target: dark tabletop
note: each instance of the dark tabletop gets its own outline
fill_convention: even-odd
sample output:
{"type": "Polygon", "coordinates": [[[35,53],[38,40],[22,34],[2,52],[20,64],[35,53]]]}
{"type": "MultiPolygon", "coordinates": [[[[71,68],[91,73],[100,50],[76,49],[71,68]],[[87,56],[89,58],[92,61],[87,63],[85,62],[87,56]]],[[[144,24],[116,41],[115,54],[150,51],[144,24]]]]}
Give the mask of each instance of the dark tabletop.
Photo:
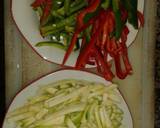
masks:
{"type": "Polygon", "coordinates": [[[4,79],[4,75],[5,77],[4,72],[4,28],[3,13],[3,0],[0,0],[0,20],[1,18],[0,23],[0,126],[1,128],[1,123],[3,119],[5,109],[4,105],[5,107],[5,93],[4,86],[5,88],[4,79]]]}
{"type": "Polygon", "coordinates": [[[157,23],[157,34],[156,43],[155,58],[156,56],[155,61],[155,88],[156,86],[155,91],[155,128],[160,128],[160,0],[157,0],[157,21],[156,19],[157,23]]]}

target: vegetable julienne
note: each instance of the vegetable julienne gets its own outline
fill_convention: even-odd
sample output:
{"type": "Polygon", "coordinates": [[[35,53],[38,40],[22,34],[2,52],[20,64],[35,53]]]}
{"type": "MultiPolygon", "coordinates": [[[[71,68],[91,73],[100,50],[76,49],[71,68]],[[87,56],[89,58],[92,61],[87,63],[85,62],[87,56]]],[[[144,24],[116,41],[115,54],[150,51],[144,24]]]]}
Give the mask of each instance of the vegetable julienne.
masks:
{"type": "MultiPolygon", "coordinates": [[[[70,0],[68,4],[65,0],[53,0],[48,2],[44,0],[37,0],[31,5],[35,8],[38,6],[33,6],[35,3],[40,2],[42,7],[43,13],[41,17],[46,22],[40,23],[40,28],[42,36],[55,35],[60,32],[61,33],[67,33],[70,38],[68,41],[67,45],[61,44],[67,49],[63,60],[62,65],[64,65],[68,59],[71,53],[75,47],[81,37],[82,41],[80,47],[80,52],[76,62],[75,69],[83,69],[87,64],[91,64],[96,66],[99,73],[107,80],[111,81],[115,75],[119,78],[122,79],[126,78],[128,75],[132,74],[132,67],[129,60],[127,48],[126,43],[129,32],[129,30],[126,24],[127,22],[131,24],[135,29],[137,29],[144,25],[144,18],[142,14],[137,10],[137,0],[70,0]],[[48,16],[49,12],[57,16],[56,19],[59,15],[59,22],[49,25],[47,24],[51,16],[44,18],[47,14],[48,16]],[[111,71],[111,63],[107,59],[108,56],[111,56],[113,59],[116,71],[115,74],[111,71]],[[49,5],[51,5],[50,3],[51,1],[53,5],[56,1],[59,1],[60,5],[57,10],[52,10],[49,5]],[[71,32],[67,31],[65,26],[73,28],[71,32]],[[70,13],[74,6],[80,7],[70,13]],[[83,6],[79,3],[86,3],[83,6]],[[46,12],[45,8],[49,8],[46,12]],[[65,10],[69,10],[66,13],[65,10]]],[[[44,42],[43,45],[50,45],[44,42]]]]}
{"type": "Polygon", "coordinates": [[[71,79],[62,80],[48,85],[43,86],[36,92],[36,96],[29,98],[27,102],[22,106],[10,112],[7,116],[8,122],[15,122],[17,128],[118,128],[123,127],[123,120],[124,114],[122,110],[119,106],[121,100],[117,91],[117,86],[113,84],[109,86],[105,86],[104,84],[100,83],[95,83],[87,81],[77,80],[71,79]]]}

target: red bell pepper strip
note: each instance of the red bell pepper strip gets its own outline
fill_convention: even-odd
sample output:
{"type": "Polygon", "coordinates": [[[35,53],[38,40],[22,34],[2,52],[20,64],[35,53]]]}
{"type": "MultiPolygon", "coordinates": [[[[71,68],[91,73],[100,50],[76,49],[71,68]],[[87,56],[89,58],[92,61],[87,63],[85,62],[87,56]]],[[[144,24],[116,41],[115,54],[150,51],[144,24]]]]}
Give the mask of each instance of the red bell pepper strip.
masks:
{"type": "Polygon", "coordinates": [[[30,5],[34,8],[36,8],[42,5],[47,1],[45,0],[36,0],[30,5]]]}
{"type": "Polygon", "coordinates": [[[46,3],[45,4],[44,11],[43,9],[43,14],[40,19],[40,23],[43,24],[43,23],[48,17],[52,9],[52,4],[53,4],[52,0],[45,0],[46,3]]]}
{"type": "Polygon", "coordinates": [[[120,79],[124,79],[127,75],[127,72],[123,70],[122,71],[121,62],[121,56],[120,58],[121,54],[119,53],[118,53],[114,56],[114,60],[116,69],[116,74],[120,79]]]}
{"type": "Polygon", "coordinates": [[[127,48],[126,44],[124,42],[120,43],[121,46],[123,50],[122,54],[123,53],[122,55],[123,61],[125,65],[126,70],[128,74],[132,74],[132,67],[129,61],[127,48]]]}
{"type": "Polygon", "coordinates": [[[51,1],[53,0],[37,0],[30,5],[34,8],[40,7],[38,6],[44,5],[44,8],[43,13],[40,19],[40,23],[43,24],[43,23],[48,17],[51,11],[53,2],[51,1]]]}
{"type": "MultiPolygon", "coordinates": [[[[93,26],[92,29],[92,33],[90,41],[88,44],[79,55],[77,60],[75,68],[76,67],[78,69],[80,69],[85,62],[88,58],[90,56],[91,52],[93,49],[92,49],[95,44],[97,40],[98,37],[99,39],[99,35],[103,27],[104,21],[100,21],[102,20],[99,18],[95,18],[95,20],[96,20],[92,26],[93,26]]],[[[100,12],[99,16],[101,16],[103,12],[100,12]]]]}
{"type": "Polygon", "coordinates": [[[132,68],[129,61],[128,56],[126,44],[125,45],[127,38],[127,34],[128,36],[129,31],[127,27],[124,27],[121,35],[121,41],[124,41],[120,43],[121,42],[116,41],[116,39],[114,38],[109,39],[108,37],[106,44],[106,49],[110,55],[114,60],[115,65],[116,69],[116,73],[117,75],[120,79],[124,79],[127,75],[132,73],[132,68]],[[122,69],[122,65],[126,66],[125,67],[125,69],[122,69]]]}
{"type": "Polygon", "coordinates": [[[96,67],[98,72],[101,73],[101,65],[98,60],[99,59],[95,59],[96,61],[96,67]]]}
{"type": "MultiPolygon", "coordinates": [[[[78,69],[81,69],[82,66],[83,68],[86,63],[85,61],[87,61],[90,55],[91,53],[92,55],[93,50],[94,49],[92,49],[95,44],[96,40],[95,41],[95,37],[99,37],[98,36],[100,29],[97,31],[93,30],[96,32],[94,34],[93,32],[90,40],[90,41],[86,47],[82,50],[77,59],[75,67],[78,69]]],[[[94,30],[95,28],[95,24],[98,22],[94,23],[93,28],[94,30]]]]}
{"type": "Polygon", "coordinates": [[[108,40],[108,39],[110,35],[110,33],[112,33],[115,27],[115,20],[113,12],[110,10],[109,9],[106,13],[105,19],[106,17],[105,22],[103,28],[103,32],[102,39],[101,48],[104,48],[107,40],[108,40]]]}
{"type": "Polygon", "coordinates": [[[73,35],[72,38],[71,42],[66,52],[63,60],[62,65],[64,65],[67,60],[73,49],[75,44],[76,44],[79,33],[77,30],[73,35]]]}
{"type": "Polygon", "coordinates": [[[81,51],[86,43],[86,37],[84,36],[82,38],[81,49],[81,51]]]}
{"type": "MultiPolygon", "coordinates": [[[[78,69],[82,69],[80,68],[85,66],[84,65],[86,64],[86,62],[88,59],[91,53],[93,52],[92,47],[94,46],[95,42],[94,38],[93,37],[92,35],[90,42],[88,44],[82,51],[79,55],[77,59],[75,67],[78,69]]],[[[92,34],[96,36],[98,33],[94,34],[92,34]]]]}
{"type": "Polygon", "coordinates": [[[144,24],[144,17],[142,13],[138,11],[137,12],[138,19],[140,23],[140,27],[141,25],[143,28],[144,24]]]}
{"type": "Polygon", "coordinates": [[[75,33],[73,34],[71,42],[64,56],[62,64],[63,66],[65,64],[67,60],[73,49],[75,44],[76,44],[78,37],[79,33],[85,29],[92,24],[93,24],[93,23],[95,19],[96,18],[93,18],[89,20],[88,23],[84,24],[81,28],[77,27],[79,28],[76,28],[75,33]]]}
{"type": "Polygon", "coordinates": [[[102,0],[94,0],[88,3],[91,4],[85,8],[85,9],[81,11],[79,15],[77,17],[77,23],[79,24],[76,24],[80,27],[82,27],[84,25],[84,21],[83,20],[86,14],[89,13],[94,12],[97,8],[99,5],[101,1],[102,0]]]}
{"type": "Polygon", "coordinates": [[[101,44],[100,45],[101,49],[103,49],[106,41],[107,39],[108,37],[109,39],[109,34],[108,30],[109,26],[108,21],[108,17],[107,17],[103,27],[102,38],[101,44]]]}
{"type": "Polygon", "coordinates": [[[106,41],[106,50],[110,55],[112,57],[115,55],[113,54],[114,52],[117,48],[117,46],[115,42],[117,40],[114,38],[110,38],[112,39],[108,38],[106,41]]]}
{"type": "Polygon", "coordinates": [[[120,7],[121,15],[121,19],[124,23],[126,21],[128,17],[128,13],[127,10],[122,7],[120,7]]]}
{"type": "Polygon", "coordinates": [[[95,54],[90,54],[90,55],[87,61],[87,64],[91,65],[95,65],[96,64],[95,59],[95,54]]]}
{"type": "Polygon", "coordinates": [[[98,67],[97,68],[102,75],[103,75],[105,79],[111,81],[112,80],[114,76],[110,69],[110,67],[107,62],[106,64],[102,56],[98,50],[96,49],[94,49],[95,53],[95,57],[97,64],[98,67]]]}
{"type": "Polygon", "coordinates": [[[114,60],[115,65],[116,69],[116,73],[117,75],[120,79],[124,79],[127,75],[132,73],[132,68],[129,61],[128,57],[127,48],[124,42],[122,43],[117,42],[119,43],[117,43],[116,41],[114,42],[116,47],[112,49],[115,49],[111,54],[114,60]],[[123,64],[125,69],[122,69],[122,66],[123,64]]]}
{"type": "Polygon", "coordinates": [[[123,31],[122,31],[120,39],[121,39],[121,42],[126,42],[127,41],[127,37],[129,33],[129,30],[127,26],[124,26],[123,31]]]}

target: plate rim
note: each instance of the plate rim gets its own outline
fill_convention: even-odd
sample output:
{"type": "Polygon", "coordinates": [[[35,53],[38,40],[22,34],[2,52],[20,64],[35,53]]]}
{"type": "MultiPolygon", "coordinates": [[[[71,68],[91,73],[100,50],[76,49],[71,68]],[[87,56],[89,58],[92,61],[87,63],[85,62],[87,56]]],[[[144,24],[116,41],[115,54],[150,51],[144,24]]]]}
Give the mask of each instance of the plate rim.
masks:
{"type": "MultiPolygon", "coordinates": [[[[13,97],[11,101],[7,107],[5,113],[5,115],[2,122],[2,128],[6,128],[4,126],[7,114],[10,108],[10,107],[13,103],[13,102],[20,93],[24,91],[22,90],[24,90],[30,86],[39,86],[37,85],[32,85],[33,84],[38,81],[41,80],[41,79],[54,74],[58,72],[65,71],[75,71],[79,72],[88,73],[92,75],[94,75],[103,79],[104,79],[104,78],[96,73],[85,70],[80,70],[76,69],[76,70],[72,68],[65,68],[63,69],[58,69],[54,71],[52,71],[48,73],[42,75],[38,77],[37,78],[32,80],[26,84],[22,84],[22,88],[19,90],[17,92],[13,97]]],[[[117,88],[118,91],[122,97],[128,109],[129,115],[130,113],[131,121],[132,128],[134,128],[133,116],[131,112],[130,108],[127,102],[126,101],[126,100],[123,94],[120,90],[121,89],[117,88]]]]}
{"type": "MultiPolygon", "coordinates": [[[[13,14],[13,0],[10,0],[10,11],[9,9],[11,16],[11,17],[16,27],[16,28],[22,37],[25,41],[24,43],[26,43],[39,57],[45,61],[53,64],[59,65],[63,67],[67,67],[71,68],[75,66],[73,65],[67,65],[69,64],[62,65],[62,63],[58,62],[60,63],[51,60],[44,56],[39,53],[36,49],[37,48],[35,48],[31,45],[31,41],[30,43],[29,41],[24,35],[20,29],[17,23],[16,22],[15,18],[13,14]]],[[[141,28],[137,30],[136,33],[134,40],[132,41],[131,42],[127,47],[128,48],[132,46],[130,45],[133,45],[135,40],[136,40],[137,37],[140,30],[141,29],[143,28],[141,28]]],[[[144,13],[145,0],[143,0],[143,4],[142,7],[143,5],[142,11],[143,15],[144,13]]],[[[86,66],[88,67],[84,67],[87,69],[96,68],[93,66],[94,67],[86,66]]],[[[109,61],[113,61],[111,60],[113,59],[109,60],[109,61]]]]}

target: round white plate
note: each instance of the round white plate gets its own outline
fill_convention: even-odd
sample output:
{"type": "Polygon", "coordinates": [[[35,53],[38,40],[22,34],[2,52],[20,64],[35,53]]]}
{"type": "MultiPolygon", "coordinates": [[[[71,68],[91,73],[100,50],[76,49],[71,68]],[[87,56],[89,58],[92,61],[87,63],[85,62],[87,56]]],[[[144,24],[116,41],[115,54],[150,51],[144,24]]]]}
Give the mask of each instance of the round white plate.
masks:
{"type": "MultiPolygon", "coordinates": [[[[45,46],[46,47],[35,47],[36,42],[44,41],[47,39],[42,38],[39,32],[38,25],[39,27],[39,22],[36,14],[33,10],[31,6],[30,7],[31,3],[35,0],[11,0],[12,2],[11,8],[12,16],[19,30],[23,36],[34,50],[39,55],[46,60],[52,62],[59,64],[61,64],[65,53],[66,52],[62,50],[57,48],[45,46]]],[[[128,25],[130,31],[127,42],[127,46],[129,46],[134,40],[137,34],[138,30],[136,30],[130,25],[128,25]]],[[[68,66],[74,66],[78,55],[79,53],[79,51],[75,52],[73,52],[69,58],[66,64],[68,66]]],[[[144,4],[144,0],[138,0],[138,10],[142,12],[143,12],[144,4]]]]}
{"type": "MultiPolygon", "coordinates": [[[[36,95],[36,91],[38,90],[40,86],[43,86],[56,81],[66,79],[73,79],[82,80],[86,80],[94,82],[100,82],[105,84],[106,86],[110,84],[110,82],[108,82],[103,78],[97,75],[90,73],[82,71],[74,70],[70,70],[66,69],[68,70],[63,70],[55,72],[39,79],[36,81],[32,83],[28,86],[22,90],[16,95],[11,104],[6,115],[7,117],[8,112],[10,112],[16,108],[17,108],[24,105],[24,104],[27,100],[30,97],[36,95]]],[[[124,112],[124,118],[122,123],[125,127],[126,128],[133,128],[133,125],[132,118],[127,105],[125,102],[125,101],[119,91],[117,89],[120,99],[121,97],[121,102],[119,106],[124,112]]],[[[13,124],[8,123],[6,117],[5,119],[2,128],[15,128],[13,124]]]]}

